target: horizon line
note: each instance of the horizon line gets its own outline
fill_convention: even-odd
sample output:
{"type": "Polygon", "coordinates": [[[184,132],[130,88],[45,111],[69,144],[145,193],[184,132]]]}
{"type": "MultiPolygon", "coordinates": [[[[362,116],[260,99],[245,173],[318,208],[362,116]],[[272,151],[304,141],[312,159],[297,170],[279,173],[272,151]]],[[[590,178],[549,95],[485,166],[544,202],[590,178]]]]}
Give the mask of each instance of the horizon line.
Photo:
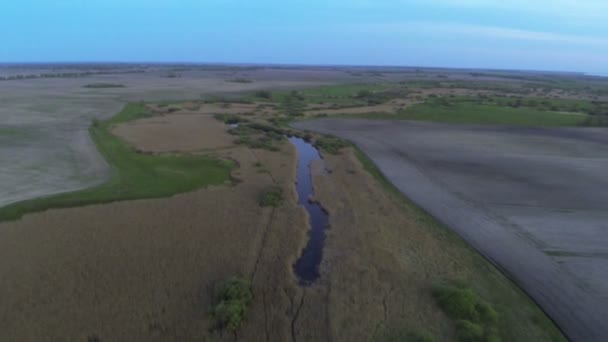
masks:
{"type": "Polygon", "coordinates": [[[0,61],[0,66],[7,65],[90,65],[112,64],[133,65],[209,65],[242,66],[240,67],[253,66],[292,67],[340,67],[344,68],[348,67],[363,68],[392,68],[415,69],[467,70],[477,71],[520,72],[568,74],[597,75],[596,76],[608,75],[608,72],[597,71],[577,71],[571,70],[567,71],[551,70],[530,69],[524,68],[519,69],[515,68],[495,68],[473,67],[426,66],[404,65],[380,64],[351,64],[347,63],[339,64],[296,63],[249,62],[219,62],[197,61],[27,61],[23,62],[15,61],[0,61]]]}

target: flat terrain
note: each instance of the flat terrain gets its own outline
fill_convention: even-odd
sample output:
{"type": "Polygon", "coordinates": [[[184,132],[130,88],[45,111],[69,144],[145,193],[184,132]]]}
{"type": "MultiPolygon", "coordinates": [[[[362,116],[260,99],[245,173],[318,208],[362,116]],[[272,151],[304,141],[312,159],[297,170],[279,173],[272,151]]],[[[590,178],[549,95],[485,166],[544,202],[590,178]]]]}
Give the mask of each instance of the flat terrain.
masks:
{"type": "Polygon", "coordinates": [[[35,203],[53,203],[67,196],[102,202],[112,195],[118,202],[29,213],[17,221],[0,223],[0,340],[15,341],[45,340],[108,341],[391,341],[431,336],[440,341],[456,341],[458,333],[456,323],[438,304],[432,290],[438,284],[457,282],[468,287],[473,298],[480,298],[496,315],[483,322],[483,338],[498,337],[510,341],[563,341],[561,334],[536,305],[488,262],[418,208],[387,189],[379,179],[370,174],[370,166],[353,148],[343,148],[336,153],[323,152],[324,161],[311,166],[316,200],[329,214],[330,227],[325,241],[319,279],[309,287],[300,286],[292,268],[307,240],[306,211],[298,205],[295,191],[297,152],[285,137],[273,138],[274,131],[255,131],[265,115],[252,114],[236,129],[213,122],[205,104],[196,110],[186,103],[173,107],[133,104],[108,121],[98,122],[90,129],[98,148],[117,171],[120,187],[111,182],[102,187],[43,199],[35,203]],[[210,330],[213,285],[236,274],[250,281],[254,300],[237,332],[210,330]],[[259,204],[260,196],[269,185],[281,188],[285,199],[275,208],[262,208],[259,204]],[[233,164],[230,183],[223,182],[212,173],[216,164],[197,161],[230,160],[233,164]],[[183,188],[181,183],[195,168],[207,175],[183,188]],[[175,193],[179,189],[187,192],[164,198],[130,200],[130,191],[135,198],[175,193]],[[272,137],[272,143],[253,144],[257,136],[272,137]],[[215,139],[198,138],[193,129],[215,139]],[[118,132],[125,142],[118,140],[107,132],[118,132]],[[159,138],[152,145],[149,134],[159,138]]]}
{"type": "MultiPolygon", "coordinates": [[[[59,192],[71,191],[97,185],[109,178],[109,168],[96,150],[87,131],[93,118],[104,119],[116,114],[127,102],[144,101],[163,101],[193,99],[220,94],[244,92],[259,89],[291,89],[358,80],[344,72],[328,70],[312,71],[260,69],[256,70],[228,68],[224,69],[172,71],[172,67],[158,67],[139,73],[113,73],[80,77],[21,79],[0,82],[0,165],[0,206],[23,200],[59,192]],[[228,82],[235,77],[246,77],[256,80],[250,83],[228,82]],[[101,84],[121,84],[125,87],[94,88],[86,85],[101,84]]],[[[51,71],[7,69],[0,68],[0,76],[13,73],[26,74],[51,71]]]]}
{"type": "MultiPolygon", "coordinates": [[[[0,162],[5,165],[0,174],[0,340],[177,341],[470,341],[564,341],[561,332],[523,292],[463,240],[419,208],[391,186],[370,160],[342,140],[289,128],[293,119],[335,116],[551,126],[608,126],[608,83],[578,75],[472,73],[468,71],[395,68],[167,65],[53,66],[0,67],[0,162]],[[299,284],[293,268],[308,240],[307,210],[298,205],[295,188],[298,151],[285,137],[297,136],[318,146],[324,160],[311,164],[314,200],[329,216],[318,279],[310,287],[299,284]],[[251,284],[253,301],[237,331],[213,330],[213,287],[233,275],[251,284]],[[271,188],[276,207],[262,207],[271,188]]],[[[567,318],[566,330],[574,338],[586,341],[598,336],[596,321],[604,318],[586,310],[600,304],[593,292],[602,293],[602,241],[588,226],[575,235],[563,222],[578,226],[582,217],[600,230],[605,201],[597,189],[606,185],[602,177],[605,140],[600,130],[510,128],[354,121],[347,124],[329,124],[328,132],[351,134],[364,141],[365,151],[402,186],[413,187],[416,201],[456,229],[476,248],[519,269],[510,275],[554,316],[567,318]],[[525,202],[503,201],[500,195],[525,202]]],[[[320,125],[314,121],[297,123],[303,127],[320,125]]]]}
{"type": "Polygon", "coordinates": [[[430,213],[448,225],[478,250],[494,262],[530,294],[573,341],[600,341],[608,339],[608,286],[608,225],[608,181],[605,174],[608,169],[608,132],[602,128],[537,128],[448,124],[401,121],[351,120],[326,119],[295,123],[294,127],[338,136],[352,141],[377,164],[381,171],[406,195],[430,213]]]}

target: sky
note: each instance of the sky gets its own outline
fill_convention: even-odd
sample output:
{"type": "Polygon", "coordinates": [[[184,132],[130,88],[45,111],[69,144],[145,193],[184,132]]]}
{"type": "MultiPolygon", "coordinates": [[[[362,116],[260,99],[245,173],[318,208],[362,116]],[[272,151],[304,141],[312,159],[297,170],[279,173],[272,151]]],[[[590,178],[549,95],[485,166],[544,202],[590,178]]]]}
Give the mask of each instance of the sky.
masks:
{"type": "Polygon", "coordinates": [[[26,0],[12,1],[0,1],[0,62],[194,62],[359,65],[382,65],[571,71],[608,73],[608,0],[289,0],[26,0]]]}

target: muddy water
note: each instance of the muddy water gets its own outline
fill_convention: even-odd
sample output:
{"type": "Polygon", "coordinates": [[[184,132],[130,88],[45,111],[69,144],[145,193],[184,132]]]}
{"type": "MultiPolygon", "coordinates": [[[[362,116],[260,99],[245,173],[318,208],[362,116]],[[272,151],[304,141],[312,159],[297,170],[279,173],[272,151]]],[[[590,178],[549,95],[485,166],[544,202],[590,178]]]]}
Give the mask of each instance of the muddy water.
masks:
{"type": "Polygon", "coordinates": [[[298,137],[290,137],[289,141],[296,147],[298,155],[296,186],[298,197],[298,203],[306,209],[309,215],[309,222],[310,226],[309,239],[299,258],[294,265],[294,270],[299,280],[301,285],[309,285],[319,278],[319,266],[322,259],[325,236],[325,230],[328,226],[328,215],[319,204],[311,201],[314,195],[311,171],[311,162],[322,159],[319,152],[313,145],[298,137]]]}

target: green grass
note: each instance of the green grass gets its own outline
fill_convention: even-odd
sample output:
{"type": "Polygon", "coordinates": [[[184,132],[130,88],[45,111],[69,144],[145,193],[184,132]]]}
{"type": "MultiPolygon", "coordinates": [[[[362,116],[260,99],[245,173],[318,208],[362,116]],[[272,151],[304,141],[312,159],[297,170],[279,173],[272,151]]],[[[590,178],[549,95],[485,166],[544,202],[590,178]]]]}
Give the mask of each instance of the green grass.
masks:
{"type": "Polygon", "coordinates": [[[251,148],[264,149],[272,151],[276,151],[280,150],[281,145],[286,141],[285,136],[285,131],[279,127],[258,123],[241,123],[238,127],[232,128],[228,131],[230,134],[236,136],[235,143],[245,145],[251,148]]]}
{"type": "Polygon", "coordinates": [[[9,127],[0,127],[0,137],[4,136],[7,137],[18,138],[22,138],[27,136],[27,132],[26,129],[9,127]]]}
{"type": "Polygon", "coordinates": [[[133,150],[127,143],[110,133],[110,128],[116,124],[126,122],[151,115],[142,104],[128,104],[119,114],[106,121],[95,121],[90,128],[90,133],[99,151],[113,169],[110,179],[102,185],[88,189],[19,202],[0,208],[0,221],[18,219],[27,213],[56,208],[73,207],[92,204],[135,199],[165,197],[213,184],[221,184],[229,180],[232,163],[206,157],[186,155],[154,155],[140,154],[133,150]]]}
{"type": "Polygon", "coordinates": [[[108,83],[91,83],[93,84],[89,84],[82,86],[85,88],[123,88],[126,86],[122,84],[108,83]]]}
{"type": "MultiPolygon", "coordinates": [[[[387,192],[395,196],[396,200],[401,201],[411,217],[418,226],[427,228],[430,233],[468,250],[468,260],[463,260],[463,264],[469,264],[471,275],[466,279],[460,279],[457,286],[462,286],[473,294],[475,302],[491,303],[490,307],[498,313],[498,320],[491,325],[492,336],[498,336],[504,341],[547,341],[562,342],[567,341],[562,333],[544,313],[527,295],[463,240],[444,225],[431,216],[405,196],[389,181],[375,164],[359,149],[355,148],[355,153],[365,170],[375,178],[387,192]]],[[[474,333],[477,328],[459,319],[455,324],[463,341],[465,333],[474,333]]],[[[455,313],[460,309],[456,304],[455,313]]]]}
{"type": "Polygon", "coordinates": [[[240,83],[250,83],[254,82],[253,80],[245,78],[233,78],[235,79],[230,79],[225,82],[240,83]]]}
{"type": "Polygon", "coordinates": [[[327,135],[319,138],[315,142],[315,146],[325,152],[332,154],[339,154],[341,149],[347,147],[351,145],[350,143],[346,141],[336,137],[327,135]]]}
{"type": "MultiPolygon", "coordinates": [[[[297,92],[291,91],[281,91],[272,93],[265,91],[260,91],[255,93],[251,96],[245,97],[244,100],[255,101],[271,101],[279,104],[290,111],[293,111],[291,107],[301,107],[307,104],[316,104],[331,103],[337,106],[347,106],[368,105],[367,99],[356,96],[362,92],[378,93],[393,87],[402,87],[396,84],[350,84],[346,85],[325,86],[299,90],[297,92]]],[[[304,108],[296,108],[301,111],[304,108]]]]}
{"type": "Polygon", "coordinates": [[[584,125],[589,116],[585,115],[573,115],[527,108],[519,108],[503,107],[498,105],[467,103],[457,103],[450,105],[441,105],[424,103],[417,105],[395,114],[375,113],[352,115],[347,117],[359,118],[390,119],[428,121],[455,123],[484,124],[509,125],[530,126],[580,126],[584,125]]]}

